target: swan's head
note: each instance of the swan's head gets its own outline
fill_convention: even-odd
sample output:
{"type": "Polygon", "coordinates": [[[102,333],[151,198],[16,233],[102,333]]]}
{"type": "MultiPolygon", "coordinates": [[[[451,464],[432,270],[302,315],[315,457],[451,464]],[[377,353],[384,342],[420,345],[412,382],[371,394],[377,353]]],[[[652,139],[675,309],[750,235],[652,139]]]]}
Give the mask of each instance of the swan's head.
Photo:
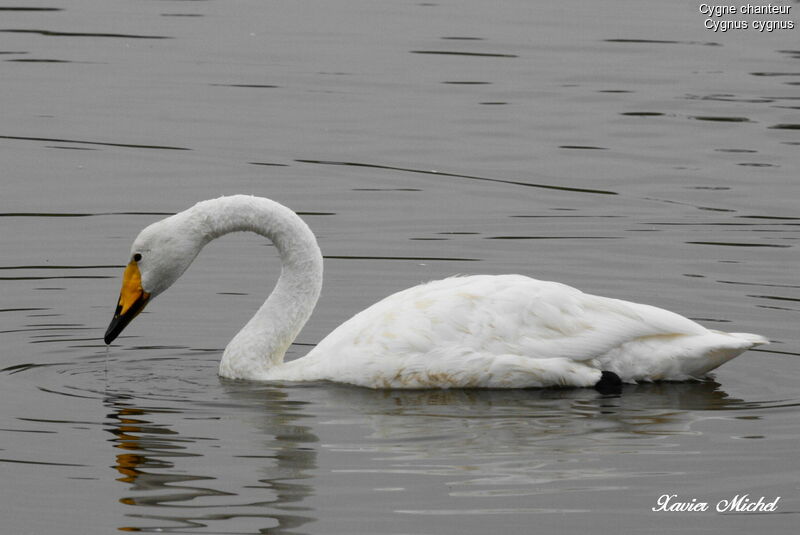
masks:
{"type": "Polygon", "coordinates": [[[141,232],[132,245],[130,260],[123,274],[122,288],[115,312],[104,338],[106,344],[110,344],[135,317],[142,311],[150,300],[168,288],[179,278],[192,262],[205,242],[186,224],[184,214],[177,214],[148,226],[141,232]]]}

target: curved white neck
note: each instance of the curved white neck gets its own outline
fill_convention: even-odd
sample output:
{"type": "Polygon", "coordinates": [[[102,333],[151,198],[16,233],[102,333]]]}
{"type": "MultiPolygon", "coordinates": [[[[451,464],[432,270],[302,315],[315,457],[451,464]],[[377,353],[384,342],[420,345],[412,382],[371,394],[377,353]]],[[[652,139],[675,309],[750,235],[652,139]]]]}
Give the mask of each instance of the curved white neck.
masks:
{"type": "Polygon", "coordinates": [[[276,286],[262,306],[226,347],[220,365],[220,375],[231,378],[255,378],[264,375],[266,370],[283,362],[284,354],[309,318],[316,304],[322,287],[323,259],[313,233],[301,218],[287,207],[265,198],[238,195],[201,202],[186,212],[191,221],[189,227],[200,233],[199,238],[203,245],[225,234],[240,231],[250,231],[264,236],[271,240],[278,250],[282,263],[282,270],[276,286]]]}

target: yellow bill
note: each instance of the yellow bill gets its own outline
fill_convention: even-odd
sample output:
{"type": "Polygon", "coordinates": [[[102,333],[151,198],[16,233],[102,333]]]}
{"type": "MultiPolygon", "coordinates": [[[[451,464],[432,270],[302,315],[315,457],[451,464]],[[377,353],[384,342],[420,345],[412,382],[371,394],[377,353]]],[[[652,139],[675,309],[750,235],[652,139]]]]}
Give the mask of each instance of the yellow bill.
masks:
{"type": "Polygon", "coordinates": [[[141,284],[141,275],[136,261],[131,261],[126,268],[124,272],[121,292],[114,316],[105,334],[104,340],[106,344],[110,344],[122,331],[144,308],[150,298],[150,294],[144,291],[141,284]]]}

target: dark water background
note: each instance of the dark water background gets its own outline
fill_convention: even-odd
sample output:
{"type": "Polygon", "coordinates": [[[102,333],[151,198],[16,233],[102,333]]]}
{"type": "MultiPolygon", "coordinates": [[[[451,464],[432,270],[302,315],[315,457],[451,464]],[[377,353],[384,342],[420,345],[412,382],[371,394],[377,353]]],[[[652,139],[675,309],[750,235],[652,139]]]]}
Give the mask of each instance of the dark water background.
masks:
{"type": "MultiPolygon", "coordinates": [[[[797,30],[712,32],[695,2],[367,1],[127,1],[13,2],[0,2],[0,157],[3,163],[0,203],[0,392],[0,510],[3,533],[110,533],[114,532],[351,534],[608,533],[793,533],[800,510],[798,312],[800,42],[797,30]],[[208,247],[182,281],[150,307],[108,351],[100,340],[112,312],[130,242],[142,226],[200,200],[226,193],[251,193],[274,198],[301,212],[317,234],[326,259],[326,284],[316,312],[290,353],[298,357],[348,316],[389,293],[422,281],[459,273],[518,273],[566,282],[587,291],[667,307],[717,329],[762,333],[774,342],[723,366],[710,383],[630,386],[617,398],[588,391],[515,391],[377,392],[332,385],[285,386],[228,382],[215,376],[221,349],[267,294],[280,268],[271,248],[251,236],[229,237],[208,247]],[[777,514],[657,513],[650,510],[663,493],[712,503],[740,494],[780,498],[777,514]]],[[[799,20],[794,13],[764,17],[733,15],[722,19],[799,20]]]]}

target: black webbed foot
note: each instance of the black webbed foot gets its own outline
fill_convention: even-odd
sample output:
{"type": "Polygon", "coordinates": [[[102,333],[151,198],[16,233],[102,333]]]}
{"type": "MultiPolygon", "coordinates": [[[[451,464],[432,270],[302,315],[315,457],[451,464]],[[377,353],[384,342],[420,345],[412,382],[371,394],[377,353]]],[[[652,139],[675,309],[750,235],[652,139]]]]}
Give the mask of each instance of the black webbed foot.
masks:
{"type": "Polygon", "coordinates": [[[601,378],[594,386],[595,389],[602,394],[619,394],[622,390],[623,383],[619,376],[616,373],[608,371],[602,371],[601,378]]]}

